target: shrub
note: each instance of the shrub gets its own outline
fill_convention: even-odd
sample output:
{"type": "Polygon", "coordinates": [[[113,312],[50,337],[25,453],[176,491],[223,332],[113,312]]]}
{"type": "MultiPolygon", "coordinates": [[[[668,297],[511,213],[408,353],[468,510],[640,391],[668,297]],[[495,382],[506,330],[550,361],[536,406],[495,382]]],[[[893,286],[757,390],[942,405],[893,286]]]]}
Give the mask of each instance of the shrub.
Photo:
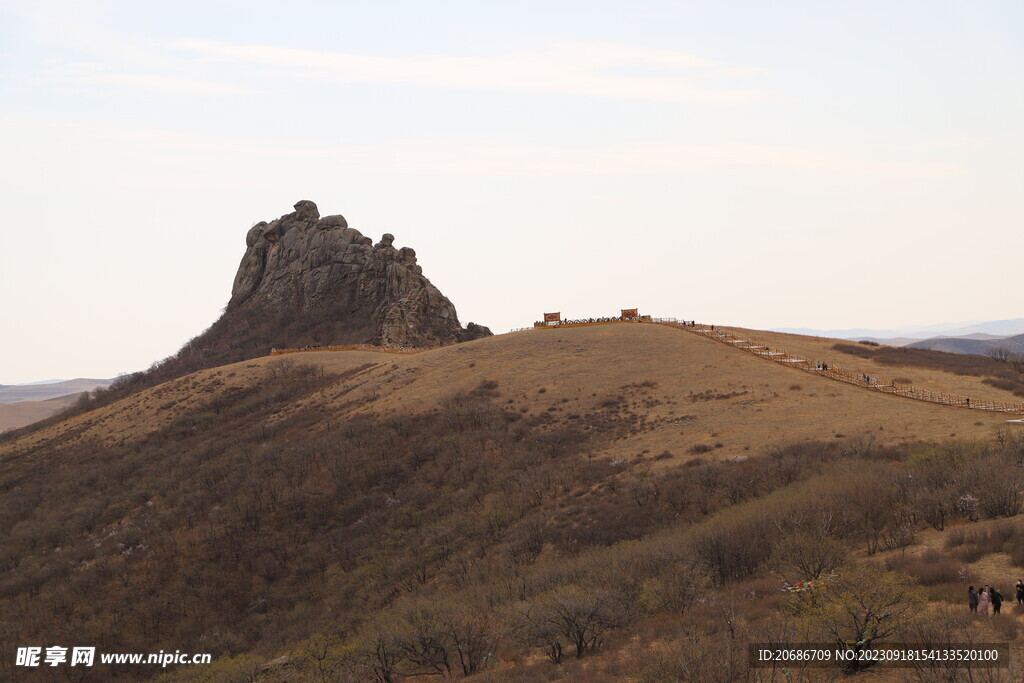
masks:
{"type": "Polygon", "coordinates": [[[639,673],[638,681],[642,683],[668,683],[674,681],[699,681],[709,683],[730,683],[741,680],[749,680],[747,638],[737,638],[736,633],[723,624],[714,622],[693,626],[665,647],[656,649],[638,663],[639,673]]]}
{"type": "Polygon", "coordinates": [[[523,606],[520,611],[520,624],[527,643],[541,647],[545,655],[554,663],[560,663],[568,646],[572,646],[577,660],[595,652],[601,647],[606,631],[628,625],[633,615],[632,607],[625,595],[611,587],[597,588],[567,584],[541,595],[523,606]]]}
{"type": "Polygon", "coordinates": [[[847,553],[846,547],[837,540],[826,535],[819,530],[801,530],[777,540],[773,550],[770,565],[784,580],[791,584],[808,580],[815,580],[826,576],[841,566],[847,553]]]}
{"type": "Polygon", "coordinates": [[[885,566],[887,570],[915,577],[922,586],[933,586],[945,583],[963,583],[962,567],[959,563],[955,562],[948,556],[934,549],[929,549],[924,552],[916,555],[893,555],[886,560],[885,566]]]}
{"type": "MultiPolygon", "coordinates": [[[[931,350],[906,347],[872,346],[858,345],[842,342],[832,345],[833,350],[888,365],[917,367],[948,372],[960,375],[967,375],[1002,380],[1015,386],[1017,390],[1024,389],[1024,378],[1006,362],[979,355],[949,353],[931,350]]],[[[902,384],[909,384],[909,381],[896,380],[902,384]]]]}
{"type": "MultiPolygon", "coordinates": [[[[796,610],[808,628],[809,633],[825,642],[832,642],[841,648],[849,648],[857,652],[899,637],[920,609],[925,599],[912,579],[903,575],[864,565],[855,565],[844,568],[827,581],[824,587],[809,594],[795,593],[796,610]]],[[[855,670],[861,668],[862,662],[852,660],[849,668],[855,670]]]]}

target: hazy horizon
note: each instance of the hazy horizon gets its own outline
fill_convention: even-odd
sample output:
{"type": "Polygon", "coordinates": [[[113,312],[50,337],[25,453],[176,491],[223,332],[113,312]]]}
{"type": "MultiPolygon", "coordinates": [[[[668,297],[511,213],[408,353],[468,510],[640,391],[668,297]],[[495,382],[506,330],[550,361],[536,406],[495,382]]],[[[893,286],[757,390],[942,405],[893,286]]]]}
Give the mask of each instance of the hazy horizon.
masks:
{"type": "Polygon", "coordinates": [[[503,8],[467,2],[347,4],[44,2],[1,2],[3,197],[9,225],[0,263],[0,287],[7,324],[0,345],[0,383],[32,382],[47,377],[110,377],[148,367],[212,324],[227,301],[249,226],[287,213],[299,199],[313,199],[323,215],[341,213],[365,235],[395,234],[397,246],[414,246],[425,273],[455,305],[463,324],[472,320],[500,332],[529,325],[546,310],[593,317],[636,306],[646,313],[758,328],[879,329],[1018,317],[1019,193],[1024,172],[1023,7],[1010,1],[943,6],[922,2],[825,6],[819,3],[526,2],[503,8]]]}

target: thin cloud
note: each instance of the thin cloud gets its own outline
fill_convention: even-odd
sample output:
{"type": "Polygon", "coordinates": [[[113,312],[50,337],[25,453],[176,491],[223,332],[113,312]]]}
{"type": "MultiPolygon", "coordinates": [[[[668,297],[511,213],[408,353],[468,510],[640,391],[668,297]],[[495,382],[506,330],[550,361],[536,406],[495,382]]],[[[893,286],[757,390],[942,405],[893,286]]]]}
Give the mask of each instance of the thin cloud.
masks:
{"type": "MultiPolygon", "coordinates": [[[[953,163],[922,161],[901,156],[861,154],[848,150],[741,144],[679,144],[656,146],[611,146],[592,148],[510,145],[470,145],[453,142],[405,142],[401,144],[311,145],[307,140],[253,139],[190,133],[159,128],[117,127],[87,121],[0,116],[0,130],[19,131],[7,142],[11,157],[36,153],[42,144],[63,147],[67,141],[53,138],[53,130],[61,130],[72,139],[89,140],[101,148],[133,150],[140,154],[158,156],[169,164],[173,156],[186,167],[203,166],[212,155],[215,164],[230,163],[238,170],[257,166],[268,158],[296,162],[285,167],[396,174],[525,176],[662,175],[725,172],[736,169],[899,180],[944,178],[962,174],[965,169],[953,163]]],[[[3,181],[18,181],[14,173],[3,181]]],[[[21,170],[25,165],[18,163],[10,166],[21,170]]]]}
{"type": "Polygon", "coordinates": [[[605,43],[569,44],[548,52],[517,54],[488,57],[454,57],[432,56],[393,58],[328,51],[297,49],[267,45],[246,45],[204,40],[181,40],[170,43],[172,47],[201,55],[214,61],[285,69],[288,78],[322,82],[441,87],[480,90],[554,93],[613,98],[734,105],[756,103],[766,99],[765,92],[756,88],[724,86],[716,82],[761,72],[756,70],[736,69],[688,53],[605,43]],[[638,67],[660,72],[655,75],[632,75],[615,71],[638,67]]]}
{"type": "Polygon", "coordinates": [[[486,91],[534,92],[607,98],[720,105],[750,105],[769,99],[765,88],[746,85],[747,80],[764,76],[764,69],[734,66],[682,51],[602,42],[567,42],[545,51],[470,57],[439,56],[391,57],[265,45],[250,45],[211,40],[177,40],[155,44],[105,30],[82,19],[74,4],[53,7],[15,6],[4,10],[33,26],[56,47],[80,53],[72,62],[102,60],[107,67],[83,70],[51,68],[42,75],[64,87],[95,88],[114,87],[182,94],[246,95],[264,91],[268,81],[434,87],[486,91]]]}
{"type": "Polygon", "coordinates": [[[210,77],[200,69],[182,60],[176,52],[149,45],[146,41],[109,31],[88,22],[75,19],[81,8],[73,4],[48,6],[0,4],[0,10],[34,28],[59,53],[70,53],[76,56],[68,58],[51,58],[43,61],[40,76],[42,81],[57,87],[73,91],[139,90],[177,95],[249,95],[267,92],[260,88],[210,77]]]}
{"type": "Polygon", "coordinates": [[[178,76],[148,72],[128,72],[116,71],[102,64],[92,63],[69,63],[54,66],[46,71],[46,78],[55,86],[76,89],[95,87],[104,89],[117,88],[158,91],[174,94],[199,95],[244,95],[261,94],[266,90],[233,83],[186,76],[178,76]]]}
{"type": "Polygon", "coordinates": [[[294,155],[335,154],[363,167],[392,172],[447,173],[471,173],[501,175],[661,175],[703,173],[743,168],[823,175],[838,175],[894,179],[947,177],[960,174],[963,170],[954,164],[898,159],[879,159],[836,150],[780,146],[722,144],[696,145],[681,144],[644,147],[614,147],[579,149],[553,147],[444,145],[432,144],[407,144],[399,148],[384,150],[378,147],[329,150],[291,150],[294,155]]]}

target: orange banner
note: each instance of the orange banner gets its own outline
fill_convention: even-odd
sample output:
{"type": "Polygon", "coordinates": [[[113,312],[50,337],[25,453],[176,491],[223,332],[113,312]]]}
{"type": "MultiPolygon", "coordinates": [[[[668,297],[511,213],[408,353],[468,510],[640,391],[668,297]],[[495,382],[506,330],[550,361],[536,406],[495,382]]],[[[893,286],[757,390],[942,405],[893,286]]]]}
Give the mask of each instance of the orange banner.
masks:
{"type": "Polygon", "coordinates": [[[621,318],[633,318],[638,317],[638,309],[634,308],[635,309],[621,309],[621,318]]]}
{"type": "Polygon", "coordinates": [[[560,312],[553,313],[544,313],[544,322],[558,322],[561,320],[560,316],[560,312]]]}

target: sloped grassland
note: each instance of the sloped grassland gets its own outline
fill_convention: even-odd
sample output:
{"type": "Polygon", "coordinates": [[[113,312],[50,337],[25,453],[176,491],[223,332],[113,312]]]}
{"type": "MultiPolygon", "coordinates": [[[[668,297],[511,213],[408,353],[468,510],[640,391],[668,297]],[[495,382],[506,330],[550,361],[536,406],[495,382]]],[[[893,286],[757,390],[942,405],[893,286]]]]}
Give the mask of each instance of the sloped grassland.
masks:
{"type": "MultiPolygon", "coordinates": [[[[102,651],[210,651],[219,657],[214,666],[176,670],[173,677],[218,680],[390,680],[409,674],[477,675],[486,680],[526,680],[573,675],[595,680],[689,678],[730,681],[746,675],[746,642],[794,634],[799,624],[771,572],[785,543],[811,536],[836,544],[853,563],[880,562],[897,550],[914,558],[920,540],[978,520],[1013,518],[1022,504],[1011,495],[1023,488],[1012,439],[984,444],[962,439],[988,439],[1004,418],[886,396],[776,365],[679,330],[641,324],[507,334],[417,354],[313,353],[258,359],[189,375],[0,446],[0,641],[95,643],[102,651]],[[979,501],[972,511],[955,507],[965,494],[979,501]],[[979,471],[1000,471],[999,484],[974,476],[979,471]]],[[[929,615],[956,598],[962,578],[955,572],[928,577],[929,615]]],[[[935,541],[930,568],[966,562],[935,541]]],[[[89,671],[97,680],[161,673],[127,668],[89,671]]],[[[924,573],[918,565],[893,563],[888,570],[924,573]]]]}

